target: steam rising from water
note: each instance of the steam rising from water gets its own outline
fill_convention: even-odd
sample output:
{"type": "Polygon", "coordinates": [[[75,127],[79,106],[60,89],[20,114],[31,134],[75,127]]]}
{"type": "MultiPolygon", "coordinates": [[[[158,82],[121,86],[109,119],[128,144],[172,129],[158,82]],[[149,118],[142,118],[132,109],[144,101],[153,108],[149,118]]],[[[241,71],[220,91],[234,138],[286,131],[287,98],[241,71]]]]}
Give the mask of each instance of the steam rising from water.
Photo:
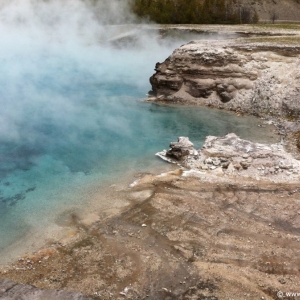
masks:
{"type": "Polygon", "coordinates": [[[208,134],[222,134],[233,129],[237,132],[249,131],[249,127],[238,119],[222,114],[185,108],[180,109],[160,107],[139,102],[150,88],[148,78],[152,75],[155,62],[164,60],[183,40],[163,43],[155,33],[151,34],[138,25],[116,25],[115,23],[137,22],[136,18],[131,14],[126,1],[107,0],[96,3],[71,0],[32,1],[28,0],[1,1],[0,18],[0,34],[1,38],[0,57],[0,252],[29,232],[33,233],[36,228],[42,229],[49,225],[61,209],[76,205],[85,198],[81,191],[82,187],[94,182],[99,182],[114,174],[121,174],[137,161],[143,168],[155,160],[153,155],[179,135],[188,135],[193,140],[201,140],[208,134]],[[218,123],[211,123],[211,119],[218,119],[218,123]]]}
{"type": "MultiPolygon", "coordinates": [[[[34,1],[26,0],[1,1],[0,18],[0,33],[1,37],[0,58],[0,239],[0,251],[4,251],[9,245],[28,232],[34,232],[34,228],[43,228],[52,221],[56,213],[65,207],[75,205],[77,200],[83,198],[78,189],[96,178],[100,182],[109,176],[127,168],[133,157],[141,156],[146,146],[136,138],[145,135],[144,128],[153,128],[153,123],[160,123],[153,116],[147,117],[149,113],[139,101],[149,89],[148,79],[152,72],[155,62],[163,59],[170,53],[171,48],[160,46],[155,35],[147,35],[137,26],[116,25],[115,23],[138,22],[130,12],[126,1],[101,1],[97,3],[69,0],[34,1]],[[134,34],[134,43],[116,44],[117,39],[134,34]]],[[[149,132],[150,144],[154,145],[153,140],[154,131],[149,132]]],[[[154,154],[153,148],[148,149],[154,154]]]]}
{"type": "Polygon", "coordinates": [[[145,36],[139,36],[139,45],[143,45],[142,49],[127,48],[117,49],[109,46],[108,40],[127,29],[123,26],[103,26],[111,20],[130,20],[134,19],[126,9],[126,1],[100,1],[94,10],[86,3],[79,1],[43,1],[39,2],[24,0],[5,3],[0,13],[0,32],[2,41],[0,51],[1,60],[0,85],[0,142],[6,155],[4,161],[12,160],[11,165],[5,165],[8,172],[18,164],[33,163],[36,156],[47,148],[47,151],[72,143],[77,143],[85,132],[99,132],[99,123],[114,134],[122,130],[122,134],[130,134],[127,122],[123,115],[123,110],[117,109],[121,114],[118,118],[104,113],[99,121],[99,112],[121,106],[110,96],[123,95],[140,95],[149,89],[148,80],[158,53],[163,58],[170,49],[159,48],[154,38],[147,37],[147,47],[145,36]],[[15,142],[17,145],[13,153],[11,147],[15,142]],[[14,159],[25,156],[18,162],[14,159]],[[77,122],[81,118],[85,122],[77,122]]]}

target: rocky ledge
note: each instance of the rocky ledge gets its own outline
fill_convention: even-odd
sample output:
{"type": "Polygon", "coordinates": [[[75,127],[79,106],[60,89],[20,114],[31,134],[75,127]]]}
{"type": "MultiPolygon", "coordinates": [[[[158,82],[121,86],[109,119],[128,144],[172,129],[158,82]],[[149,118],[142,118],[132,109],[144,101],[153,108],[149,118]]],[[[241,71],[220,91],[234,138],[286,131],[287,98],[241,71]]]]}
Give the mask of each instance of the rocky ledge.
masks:
{"type": "Polygon", "coordinates": [[[31,285],[17,283],[13,281],[5,279],[0,279],[0,299],[5,300],[47,300],[47,299],[52,300],[92,300],[92,298],[87,297],[80,293],[66,291],[60,290],[45,290],[39,289],[31,285]]]}
{"type": "Polygon", "coordinates": [[[271,144],[269,145],[256,143],[240,139],[234,132],[221,137],[208,136],[201,150],[194,149],[193,145],[187,137],[179,137],[177,142],[170,144],[170,150],[157,153],[158,156],[165,160],[193,170],[212,172],[218,174],[232,176],[247,177],[259,180],[270,180],[274,182],[295,182],[299,181],[300,167],[300,162],[294,158],[291,154],[285,151],[284,147],[280,144],[271,144]]]}
{"type": "Polygon", "coordinates": [[[291,119],[297,119],[300,115],[300,106],[298,100],[300,96],[300,47],[295,45],[253,44],[234,44],[229,41],[193,41],[177,49],[162,63],[157,63],[155,69],[156,73],[149,79],[152,86],[151,96],[147,100],[163,103],[189,104],[214,107],[257,115],[285,116],[291,119]]]}

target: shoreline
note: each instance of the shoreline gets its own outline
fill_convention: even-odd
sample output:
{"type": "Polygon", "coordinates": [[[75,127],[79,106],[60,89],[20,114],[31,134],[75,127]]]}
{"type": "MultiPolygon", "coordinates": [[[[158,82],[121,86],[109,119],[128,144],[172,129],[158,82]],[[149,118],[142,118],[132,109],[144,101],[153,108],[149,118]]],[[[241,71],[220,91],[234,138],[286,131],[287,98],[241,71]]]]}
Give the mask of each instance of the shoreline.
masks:
{"type": "MultiPolygon", "coordinates": [[[[168,164],[158,163],[154,163],[146,171],[145,167],[141,172],[137,172],[134,168],[126,173],[122,174],[122,178],[116,175],[104,182],[99,182],[97,178],[93,179],[86,187],[81,188],[80,197],[85,197],[84,201],[77,199],[74,205],[70,203],[60,211],[50,223],[51,227],[43,228],[38,231],[35,229],[27,233],[23,238],[18,240],[5,250],[2,254],[8,253],[9,259],[2,260],[0,266],[5,267],[6,265],[14,263],[17,259],[28,256],[49,245],[57,245],[62,241],[67,244],[69,240],[72,242],[73,238],[78,233],[77,226],[89,227],[95,223],[104,221],[112,217],[117,214],[121,214],[123,210],[132,205],[130,198],[127,199],[130,192],[130,188],[134,187],[133,183],[149,172],[158,176],[177,167],[168,164]]],[[[277,136],[277,131],[273,134],[276,128],[273,124],[267,124],[263,125],[265,120],[261,120],[261,125],[259,120],[258,125],[269,129],[263,129],[266,135],[253,136],[250,140],[264,140],[264,142],[279,141],[279,135],[277,136]]],[[[235,112],[225,111],[225,113],[235,115],[235,112]]],[[[256,120],[260,119],[253,116],[256,126],[256,120]]],[[[153,160],[155,160],[155,153],[153,153],[153,160]]],[[[219,110],[213,108],[218,113],[219,110]]]]}
{"type": "Polygon", "coordinates": [[[101,220],[94,219],[92,214],[80,219],[76,215],[72,215],[73,234],[33,253],[22,257],[8,266],[0,268],[1,277],[32,284],[43,289],[61,289],[83,293],[94,299],[161,299],[169,294],[178,297],[193,289],[193,294],[225,299],[245,292],[250,299],[257,298],[271,299],[282,287],[282,282],[289,282],[289,290],[297,289],[300,276],[293,267],[299,258],[293,254],[300,246],[300,224],[297,220],[300,210],[295,209],[300,192],[297,182],[266,180],[262,177],[241,176],[240,172],[226,175],[216,170],[196,170],[192,167],[177,167],[169,165],[172,170],[155,175],[149,173],[139,174],[128,187],[128,176],[125,185],[118,185],[113,187],[116,196],[127,202],[126,206],[119,207],[101,220]],[[170,267],[175,278],[169,278],[170,267]],[[275,260],[268,256],[271,248],[273,255],[275,260]],[[251,260],[244,259],[251,254],[251,260]]]}
{"type": "MultiPolygon", "coordinates": [[[[46,228],[42,227],[38,230],[34,228],[25,235],[2,252],[2,261],[1,266],[4,267],[8,264],[14,263],[17,259],[28,256],[48,246],[57,245],[62,241],[65,243],[72,242],[74,237],[76,238],[78,231],[78,226],[90,226],[94,223],[102,221],[121,213],[127,206],[131,207],[131,200],[127,199],[131,183],[141,176],[145,173],[160,174],[175,168],[175,167],[169,164],[160,163],[156,163],[155,153],[153,153],[153,164],[146,169],[142,168],[139,173],[134,167],[126,173],[113,176],[113,178],[108,179],[100,183],[96,176],[92,181],[90,180],[87,186],[80,189],[80,196],[72,206],[71,202],[61,209],[59,213],[55,214],[55,218],[51,217],[50,226],[46,228]],[[10,257],[7,259],[3,259],[4,256],[10,257]],[[81,198],[86,200],[80,200],[81,198]]],[[[246,134],[252,136],[251,140],[264,140],[264,142],[271,140],[274,141],[279,140],[276,132],[273,138],[273,133],[276,128],[269,124],[263,125],[264,121],[257,118],[253,117],[254,126],[269,127],[263,128],[264,134],[255,135],[255,131],[246,134]]],[[[234,112],[223,111],[225,114],[234,115],[234,112]]],[[[217,117],[219,110],[215,109],[217,117]]]]}
{"type": "MultiPolygon", "coordinates": [[[[126,208],[131,205],[127,195],[130,183],[144,174],[134,169],[122,173],[122,179],[119,175],[115,175],[102,182],[95,178],[86,185],[81,188],[80,195],[76,195],[77,199],[75,203],[63,204],[61,208],[54,215],[50,217],[46,224],[40,228],[35,227],[31,229],[23,236],[14,242],[1,252],[1,259],[0,268],[4,268],[12,264],[19,259],[32,255],[41,249],[49,247],[56,247],[60,242],[67,243],[73,239],[78,233],[78,228],[87,226],[88,227],[97,222],[103,222],[107,219],[112,217],[117,214],[121,213],[126,208]],[[83,198],[83,200],[78,199],[83,198]]],[[[154,163],[152,166],[144,170],[146,175],[150,171],[155,173],[159,173],[166,170],[171,170],[173,166],[167,166],[163,164],[154,163]]]]}
{"type": "Polygon", "coordinates": [[[104,221],[88,225],[74,220],[78,231],[77,235],[57,244],[55,248],[50,247],[19,260],[6,269],[1,268],[1,277],[8,278],[21,282],[28,282],[40,288],[55,289],[63,288],[69,291],[80,291],[95,299],[160,299],[161,295],[183,294],[193,287],[195,293],[203,293],[203,285],[210,284],[218,288],[207,291],[207,296],[214,296],[223,299],[238,293],[247,293],[251,299],[261,297],[272,300],[276,290],[283,289],[280,281],[289,283],[288,287],[292,290],[296,290],[300,278],[294,267],[298,258],[294,253],[300,246],[300,241],[296,223],[290,224],[288,220],[298,213],[295,207],[300,191],[297,183],[277,183],[234,176],[226,176],[204,172],[195,173],[179,169],[158,175],[144,175],[130,190],[132,204],[104,221]],[[175,277],[169,280],[169,268],[175,272],[175,277]],[[160,279],[156,286],[151,286],[156,279],[160,279]],[[243,285],[236,284],[242,279],[243,285]]]}

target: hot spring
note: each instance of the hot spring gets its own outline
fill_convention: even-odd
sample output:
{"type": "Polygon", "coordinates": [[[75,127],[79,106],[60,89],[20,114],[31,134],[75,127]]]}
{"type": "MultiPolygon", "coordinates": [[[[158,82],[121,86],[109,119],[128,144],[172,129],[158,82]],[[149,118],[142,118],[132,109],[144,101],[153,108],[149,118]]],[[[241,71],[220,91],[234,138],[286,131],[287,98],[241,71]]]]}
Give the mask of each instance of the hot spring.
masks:
{"type": "Polygon", "coordinates": [[[20,2],[16,1],[1,8],[0,19],[1,46],[0,51],[0,205],[0,243],[1,263],[16,257],[10,254],[21,255],[25,248],[34,245],[35,233],[49,230],[60,213],[65,210],[83,207],[90,202],[87,190],[97,187],[101,194],[101,187],[107,186],[122,179],[129,170],[132,174],[143,171],[154,171],[165,164],[154,156],[179,136],[188,136],[199,148],[207,135],[220,135],[233,131],[244,138],[263,141],[267,132],[257,131],[258,119],[247,117],[240,118],[228,113],[203,108],[175,107],[165,107],[142,102],[150,88],[149,79],[157,61],[163,61],[175,48],[188,41],[190,37],[162,42],[153,34],[145,37],[145,31],[139,31],[137,26],[108,26],[93,18],[85,8],[80,10],[70,2],[69,11],[55,2],[49,9],[47,2],[38,7],[29,1],[20,2]],[[105,41],[114,40],[135,29],[135,42],[111,43],[105,41]],[[43,18],[51,9],[51,18],[43,18]]]}

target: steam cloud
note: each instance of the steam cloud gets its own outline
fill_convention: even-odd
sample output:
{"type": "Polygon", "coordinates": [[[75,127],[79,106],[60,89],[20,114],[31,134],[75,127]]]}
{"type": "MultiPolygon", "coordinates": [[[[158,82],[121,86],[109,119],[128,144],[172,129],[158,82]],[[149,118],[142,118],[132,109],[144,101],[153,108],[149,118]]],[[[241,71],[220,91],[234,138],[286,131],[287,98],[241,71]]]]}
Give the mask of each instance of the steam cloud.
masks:
{"type": "MultiPolygon", "coordinates": [[[[146,150],[152,162],[153,154],[178,136],[186,134],[195,139],[213,131],[204,126],[212,119],[220,121],[220,116],[212,117],[205,112],[200,116],[194,109],[186,111],[147,105],[136,100],[143,97],[150,88],[148,80],[157,61],[162,61],[178,46],[185,41],[168,41],[163,43],[153,31],[144,30],[143,22],[130,13],[128,1],[108,0],[89,1],[71,0],[0,0],[0,34],[1,38],[0,57],[0,252],[27,232],[32,226],[41,230],[41,222],[47,223],[46,219],[55,214],[66,201],[72,202],[81,185],[89,181],[88,173],[100,174],[103,170],[104,175],[112,168],[118,169],[123,162],[123,172],[139,154],[144,162],[146,150]],[[67,192],[75,190],[71,197],[67,192]]],[[[219,127],[225,130],[225,121],[219,127]]],[[[1,253],[0,260],[4,257],[1,253]]]]}
{"type": "MultiPolygon", "coordinates": [[[[136,98],[143,97],[149,88],[148,79],[159,56],[163,59],[169,50],[159,47],[155,36],[147,36],[139,30],[138,21],[130,12],[127,1],[107,0],[92,1],[68,0],[33,1],[29,0],[0,0],[0,34],[1,38],[0,59],[0,252],[24,234],[36,222],[40,224],[36,227],[41,228],[40,220],[50,218],[66,200],[61,194],[83,183],[88,176],[83,175],[93,170],[107,172],[115,154],[119,151],[120,143],[124,145],[122,150],[125,156],[131,151],[127,146],[134,137],[134,130],[142,128],[141,124],[146,121],[138,112],[136,98]],[[117,43],[119,38],[128,36],[133,33],[135,37],[134,47],[131,43],[117,43]],[[134,26],[120,25],[134,22],[134,26]]],[[[67,196],[68,201],[72,202],[73,197],[67,196]]]]}
{"type": "Polygon", "coordinates": [[[61,147],[78,143],[83,136],[101,130],[107,131],[112,136],[122,130],[122,135],[131,136],[130,121],[124,114],[124,108],[128,106],[112,99],[112,92],[116,95],[133,94],[143,96],[149,89],[148,79],[157,60],[165,58],[171,51],[171,47],[160,47],[155,34],[146,34],[137,26],[119,25],[123,23],[138,23],[136,17],[130,12],[127,1],[109,0],[95,2],[68,0],[33,1],[27,0],[1,1],[0,20],[1,46],[0,51],[0,106],[0,134],[2,170],[4,173],[32,162],[39,153],[45,150],[54,152],[61,147]],[[116,47],[110,42],[134,33],[135,43],[116,47]]]}

